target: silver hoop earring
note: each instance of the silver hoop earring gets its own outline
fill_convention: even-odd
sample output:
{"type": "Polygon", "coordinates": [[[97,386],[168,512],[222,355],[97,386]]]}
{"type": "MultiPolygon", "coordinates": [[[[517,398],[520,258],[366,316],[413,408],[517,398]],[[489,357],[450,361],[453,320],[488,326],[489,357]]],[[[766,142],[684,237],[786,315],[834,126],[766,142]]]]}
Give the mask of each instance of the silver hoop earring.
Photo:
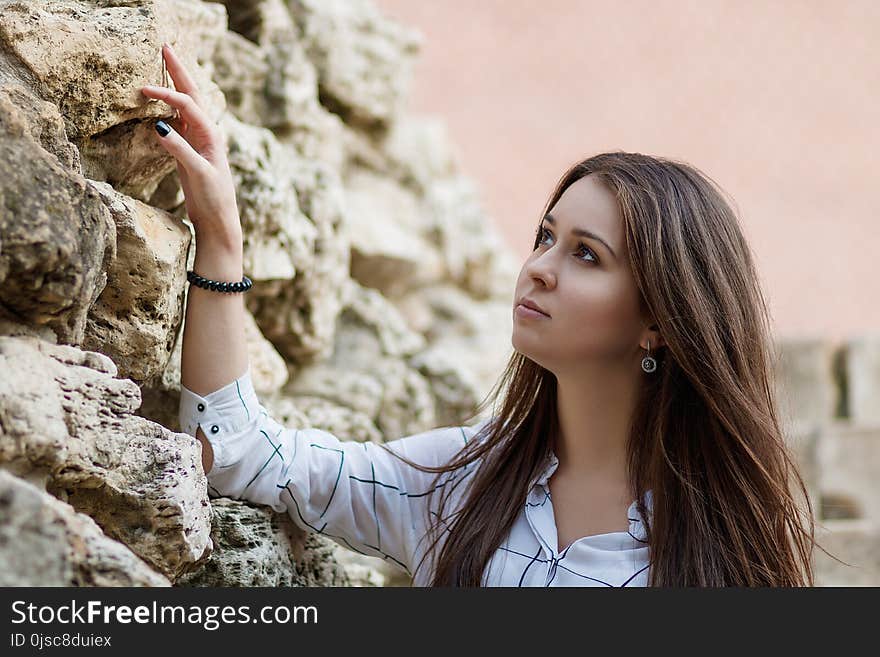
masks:
{"type": "Polygon", "coordinates": [[[650,341],[648,341],[648,345],[647,352],[646,356],[642,359],[641,364],[642,370],[649,373],[655,371],[657,367],[657,363],[656,359],[650,356],[650,341]]]}

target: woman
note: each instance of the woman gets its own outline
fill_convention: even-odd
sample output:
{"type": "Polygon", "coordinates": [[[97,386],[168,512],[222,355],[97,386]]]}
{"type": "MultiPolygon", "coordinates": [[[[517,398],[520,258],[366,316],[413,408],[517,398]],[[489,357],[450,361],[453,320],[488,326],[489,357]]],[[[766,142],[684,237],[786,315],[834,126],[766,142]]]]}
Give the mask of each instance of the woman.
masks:
{"type": "MultiPolygon", "coordinates": [[[[717,187],[691,166],[645,155],[618,152],[598,155],[570,167],[549,199],[531,253],[517,279],[512,340],[514,353],[498,384],[472,418],[500,398],[488,421],[431,430],[381,445],[340,440],[324,430],[284,428],[267,414],[253,392],[245,348],[242,298],[195,277],[188,297],[182,361],[181,427],[202,442],[204,467],[213,493],[270,505],[308,531],[320,532],[352,550],[386,559],[412,574],[415,585],[592,586],[812,586],[813,519],[809,498],[780,428],[773,394],[771,340],[767,312],[750,252],[732,211],[717,187]]],[[[163,53],[178,91],[146,86],[143,94],[166,101],[180,112],[179,133],[160,121],[161,145],[176,158],[197,247],[194,269],[203,278],[232,284],[242,279],[242,236],[224,141],[203,112],[197,88],[168,46],[163,53]]]]}

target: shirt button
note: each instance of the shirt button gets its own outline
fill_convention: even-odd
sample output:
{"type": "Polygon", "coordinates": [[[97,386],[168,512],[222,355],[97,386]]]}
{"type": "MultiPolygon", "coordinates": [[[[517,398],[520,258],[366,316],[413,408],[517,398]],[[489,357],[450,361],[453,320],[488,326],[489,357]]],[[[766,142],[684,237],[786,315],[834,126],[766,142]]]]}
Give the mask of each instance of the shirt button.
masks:
{"type": "Polygon", "coordinates": [[[200,403],[199,403],[197,407],[200,412],[205,410],[205,408],[204,404],[200,403]]]}
{"type": "Polygon", "coordinates": [[[218,432],[219,432],[219,427],[216,425],[212,425],[211,430],[211,432],[215,434],[218,432]]]}

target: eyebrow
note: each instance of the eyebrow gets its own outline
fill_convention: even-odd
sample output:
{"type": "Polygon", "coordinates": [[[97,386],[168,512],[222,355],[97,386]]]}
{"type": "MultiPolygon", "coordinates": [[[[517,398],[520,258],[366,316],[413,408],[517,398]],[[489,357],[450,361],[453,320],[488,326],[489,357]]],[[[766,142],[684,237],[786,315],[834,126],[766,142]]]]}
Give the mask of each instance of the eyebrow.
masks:
{"type": "MultiPolygon", "coordinates": [[[[616,259],[616,254],[609,244],[598,235],[591,231],[579,228],[573,228],[571,233],[578,236],[587,237],[595,240],[603,244],[616,259]]],[[[555,225],[555,218],[548,212],[544,217],[551,225],[555,225]]]]}

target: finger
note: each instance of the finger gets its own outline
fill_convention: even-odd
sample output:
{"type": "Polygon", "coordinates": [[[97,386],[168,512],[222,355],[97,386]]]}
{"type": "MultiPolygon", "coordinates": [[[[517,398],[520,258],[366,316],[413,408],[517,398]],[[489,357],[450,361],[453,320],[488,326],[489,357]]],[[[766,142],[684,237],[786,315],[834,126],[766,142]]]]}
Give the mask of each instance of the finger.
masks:
{"type": "Polygon", "coordinates": [[[210,165],[185,139],[166,122],[161,120],[156,122],[156,130],[160,137],[160,142],[167,152],[169,152],[186,171],[188,173],[194,173],[199,171],[210,165]]]}
{"type": "Polygon", "coordinates": [[[190,75],[177,55],[168,43],[163,45],[163,56],[165,60],[167,68],[172,78],[176,89],[193,97],[197,104],[201,105],[199,91],[191,75],[190,75]]]}
{"type": "Polygon", "coordinates": [[[141,92],[148,97],[160,99],[178,110],[186,124],[202,130],[208,134],[212,128],[212,123],[203,111],[188,94],[161,87],[149,85],[141,88],[141,92]]]}
{"type": "Polygon", "coordinates": [[[182,117],[178,117],[173,119],[165,119],[166,123],[170,125],[179,133],[183,136],[186,137],[189,127],[186,121],[182,117]]]}

